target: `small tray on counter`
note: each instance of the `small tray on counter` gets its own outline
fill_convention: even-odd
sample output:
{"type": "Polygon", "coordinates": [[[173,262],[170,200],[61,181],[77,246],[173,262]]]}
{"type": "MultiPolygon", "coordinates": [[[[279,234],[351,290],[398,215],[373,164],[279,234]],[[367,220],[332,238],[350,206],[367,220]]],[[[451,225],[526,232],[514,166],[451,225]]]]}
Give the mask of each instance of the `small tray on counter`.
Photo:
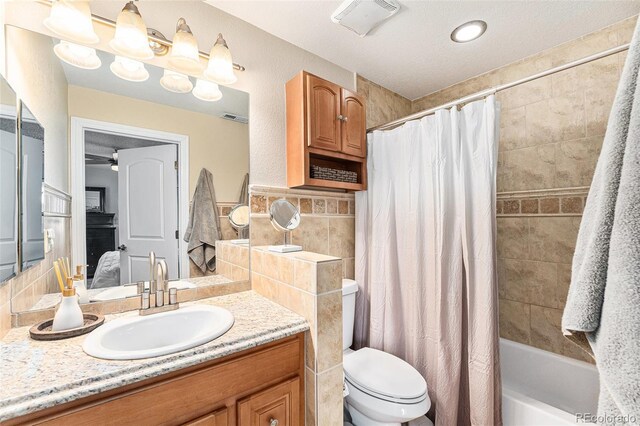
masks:
{"type": "Polygon", "coordinates": [[[35,340],[49,341],[58,340],[79,336],[90,332],[103,324],[105,319],[103,315],[91,313],[84,313],[84,324],[83,326],[67,330],[59,331],[52,331],[53,318],[41,322],[31,327],[29,331],[30,337],[35,340]]]}

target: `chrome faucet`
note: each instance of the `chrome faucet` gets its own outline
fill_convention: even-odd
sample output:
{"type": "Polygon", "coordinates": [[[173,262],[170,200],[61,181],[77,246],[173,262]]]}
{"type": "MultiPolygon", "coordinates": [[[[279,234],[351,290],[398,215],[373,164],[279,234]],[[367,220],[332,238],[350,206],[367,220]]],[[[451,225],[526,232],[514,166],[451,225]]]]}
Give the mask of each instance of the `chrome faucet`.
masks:
{"type": "Polygon", "coordinates": [[[154,260],[151,269],[151,279],[148,293],[146,290],[141,296],[141,308],[138,313],[141,315],[146,315],[178,309],[179,305],[177,298],[177,288],[168,289],[168,268],[165,260],[161,259],[156,264],[153,250],[148,257],[154,260]],[[169,293],[168,304],[165,305],[165,292],[169,293]]]}

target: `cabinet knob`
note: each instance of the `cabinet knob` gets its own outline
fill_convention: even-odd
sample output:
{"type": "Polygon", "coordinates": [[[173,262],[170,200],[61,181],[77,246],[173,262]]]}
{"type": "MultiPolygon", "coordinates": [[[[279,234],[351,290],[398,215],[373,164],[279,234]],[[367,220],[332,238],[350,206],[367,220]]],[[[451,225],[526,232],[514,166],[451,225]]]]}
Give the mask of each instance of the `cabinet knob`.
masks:
{"type": "Polygon", "coordinates": [[[277,426],[279,425],[279,421],[277,419],[271,418],[270,421],[269,426],[277,426]]]}
{"type": "Polygon", "coordinates": [[[127,250],[127,246],[124,244],[122,244],[116,248],[119,248],[117,249],[121,251],[125,251],[127,250]]]}
{"type": "Polygon", "coordinates": [[[339,114],[337,117],[338,120],[343,121],[344,117],[343,115],[339,114]]]}
{"type": "Polygon", "coordinates": [[[347,116],[343,116],[342,120],[343,122],[347,122],[348,118],[347,116]]]}

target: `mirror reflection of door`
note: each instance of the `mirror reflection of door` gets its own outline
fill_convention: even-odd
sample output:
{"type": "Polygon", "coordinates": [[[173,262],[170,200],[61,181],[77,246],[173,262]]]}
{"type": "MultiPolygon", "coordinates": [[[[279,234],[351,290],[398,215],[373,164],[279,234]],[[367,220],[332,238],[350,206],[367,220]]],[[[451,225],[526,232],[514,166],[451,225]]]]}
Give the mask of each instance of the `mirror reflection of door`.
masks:
{"type": "Polygon", "coordinates": [[[166,259],[170,279],[179,278],[179,240],[175,238],[178,227],[178,203],[179,197],[177,161],[179,145],[148,139],[144,139],[119,133],[87,131],[85,135],[85,198],[86,220],[86,252],[88,287],[92,289],[112,287],[139,281],[148,281],[150,276],[149,252],[153,250],[158,259],[166,259]]]}
{"type": "Polygon", "coordinates": [[[44,180],[44,129],[38,122],[26,106],[22,103],[21,122],[21,145],[20,149],[21,153],[22,199],[22,213],[21,217],[22,227],[22,271],[34,265],[44,258],[44,228],[42,202],[42,187],[44,180]]]}
{"type": "Polygon", "coordinates": [[[168,265],[169,279],[178,279],[178,215],[177,192],[178,185],[177,176],[177,154],[176,147],[172,145],[118,150],[118,210],[120,214],[120,224],[119,229],[121,282],[125,283],[149,280],[150,275],[149,252],[154,250],[157,260],[164,259],[168,265]]]}
{"type": "Polygon", "coordinates": [[[16,137],[17,125],[16,98],[14,93],[4,79],[0,76],[0,198],[0,248],[0,283],[12,277],[18,272],[17,263],[17,207],[16,203],[17,197],[16,175],[17,155],[17,141],[16,137]]]}

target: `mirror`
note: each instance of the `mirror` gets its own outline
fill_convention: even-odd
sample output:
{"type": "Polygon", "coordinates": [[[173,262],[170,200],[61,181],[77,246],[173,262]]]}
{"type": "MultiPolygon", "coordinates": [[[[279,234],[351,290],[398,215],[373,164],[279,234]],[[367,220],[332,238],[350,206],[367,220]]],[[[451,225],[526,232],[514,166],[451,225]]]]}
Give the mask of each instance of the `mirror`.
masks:
{"type": "Polygon", "coordinates": [[[299,226],[301,218],[299,210],[290,201],[283,199],[280,199],[273,201],[269,209],[271,223],[276,229],[285,233],[283,245],[269,246],[269,250],[282,253],[293,252],[302,250],[301,246],[291,244],[291,232],[299,226]]]}
{"type": "Polygon", "coordinates": [[[237,230],[243,230],[249,226],[249,205],[237,205],[229,212],[229,219],[232,226],[237,230]]]}
{"type": "Polygon", "coordinates": [[[20,212],[19,234],[21,238],[20,250],[19,254],[21,261],[21,271],[27,270],[44,259],[44,229],[42,200],[43,196],[42,190],[44,179],[44,148],[45,130],[24,102],[20,102],[19,142],[20,160],[19,174],[21,183],[20,194],[21,203],[20,212]]]}
{"type": "Polygon", "coordinates": [[[270,211],[270,219],[275,228],[281,231],[292,231],[297,228],[300,222],[300,215],[298,209],[290,202],[284,199],[280,199],[275,201],[271,204],[270,211]]]}
{"type": "Polygon", "coordinates": [[[0,197],[1,201],[0,206],[0,284],[17,274],[18,270],[17,193],[16,174],[17,162],[17,102],[15,93],[8,84],[4,77],[0,76],[0,197]]]}
{"type": "MultiPolygon", "coordinates": [[[[20,218],[26,232],[23,264],[28,268],[44,258],[43,230],[53,248],[46,258],[68,257],[71,265],[88,265],[85,276],[89,303],[136,296],[136,282],[150,280],[149,253],[168,264],[169,287],[186,288],[248,280],[249,272],[245,265],[239,274],[235,264],[247,264],[235,254],[231,260],[221,258],[228,250],[215,249],[222,244],[235,244],[248,238],[248,211],[244,212],[237,205],[247,205],[249,164],[248,93],[220,85],[216,101],[204,100],[190,92],[176,93],[167,78],[176,74],[145,62],[142,81],[134,82],[115,75],[111,65],[118,61],[111,52],[96,50],[100,65],[97,69],[83,69],[60,60],[53,51],[60,40],[46,35],[6,25],[7,81],[17,88],[17,97],[26,100],[22,148],[29,158],[22,160],[30,175],[22,186],[26,196],[20,218]],[[198,236],[190,229],[207,229],[206,246],[194,244],[198,236]],[[70,211],[56,210],[57,205],[71,204],[70,211]],[[36,165],[37,159],[44,160],[44,170],[36,165]],[[216,262],[210,259],[212,253],[220,253],[216,262]],[[207,256],[198,256],[200,246],[207,256]],[[44,197],[42,193],[42,177],[45,182],[44,197]]],[[[25,278],[18,273],[12,292],[13,312],[54,307],[59,300],[54,278],[43,267],[42,277],[25,278]],[[31,286],[28,300],[20,297],[31,286]]],[[[11,189],[11,182],[4,179],[16,171],[15,166],[5,172],[3,157],[3,191],[11,189]]],[[[197,79],[183,75],[180,82],[195,87],[197,79]]],[[[3,202],[1,215],[9,215],[12,208],[3,202]]],[[[11,230],[2,228],[3,235],[11,230]]]]}

